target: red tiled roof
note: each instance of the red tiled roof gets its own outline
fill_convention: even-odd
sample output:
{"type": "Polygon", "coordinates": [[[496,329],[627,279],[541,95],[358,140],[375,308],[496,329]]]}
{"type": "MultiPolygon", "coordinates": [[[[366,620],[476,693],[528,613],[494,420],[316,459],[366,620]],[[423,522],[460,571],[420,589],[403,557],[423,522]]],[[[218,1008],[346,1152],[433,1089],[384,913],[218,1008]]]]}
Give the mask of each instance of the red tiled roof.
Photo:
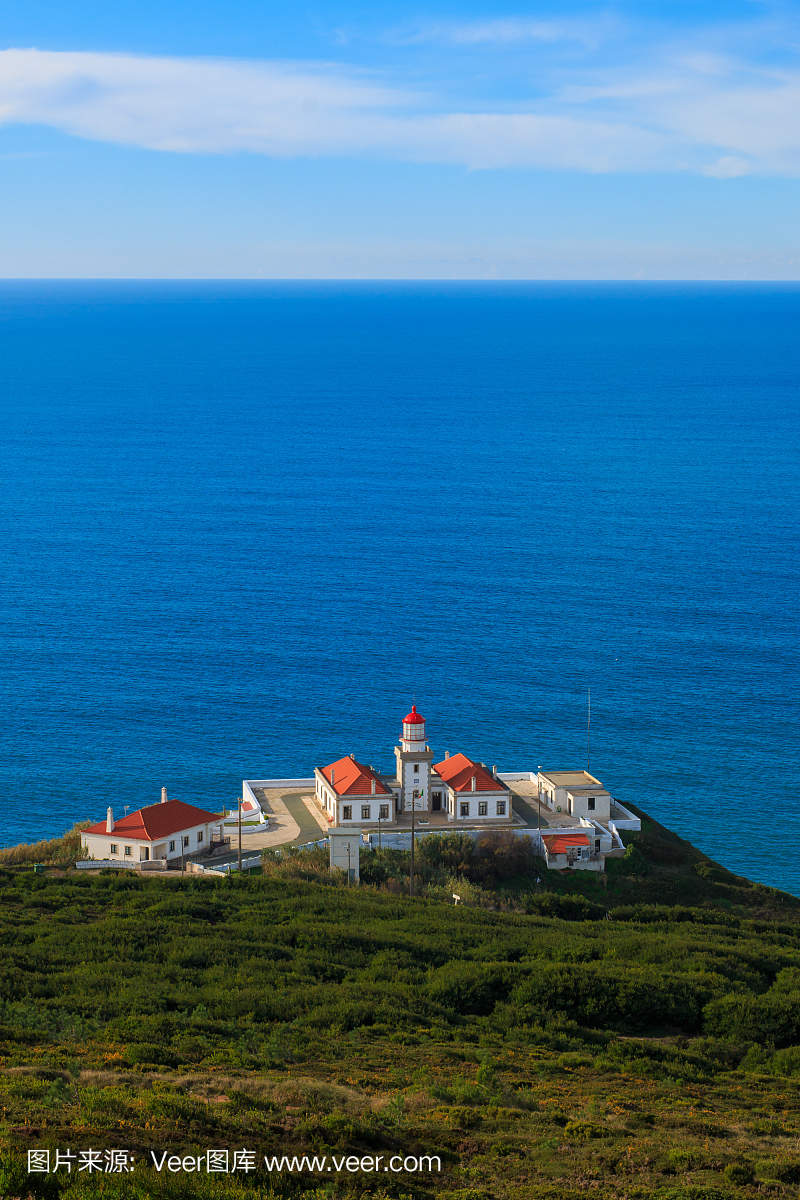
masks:
{"type": "MultiPolygon", "coordinates": [[[[115,822],[113,833],[121,838],[144,841],[158,841],[196,826],[221,819],[222,814],[209,812],[177,800],[171,800],[164,803],[157,803],[130,814],[115,822]]],[[[106,834],[106,822],[102,821],[85,829],[86,834],[106,834]]]]}
{"type": "Polygon", "coordinates": [[[559,834],[561,835],[542,836],[550,855],[557,855],[565,853],[569,847],[587,847],[589,844],[588,836],[579,834],[559,834]]]}
{"type": "Polygon", "coordinates": [[[505,784],[479,763],[475,762],[463,754],[459,753],[434,765],[433,770],[452,788],[457,792],[472,792],[472,779],[475,778],[475,792],[495,792],[508,790],[505,784]]]}
{"type": "Polygon", "coordinates": [[[357,762],[354,758],[347,756],[321,769],[322,773],[338,795],[359,795],[372,794],[372,781],[375,780],[375,794],[390,794],[389,790],[381,781],[375,772],[369,767],[357,762]],[[335,782],[330,778],[334,771],[335,782]]]}
{"type": "Polygon", "coordinates": [[[405,716],[403,723],[406,724],[424,724],[425,720],[417,711],[415,705],[412,705],[412,709],[410,713],[405,716]]]}

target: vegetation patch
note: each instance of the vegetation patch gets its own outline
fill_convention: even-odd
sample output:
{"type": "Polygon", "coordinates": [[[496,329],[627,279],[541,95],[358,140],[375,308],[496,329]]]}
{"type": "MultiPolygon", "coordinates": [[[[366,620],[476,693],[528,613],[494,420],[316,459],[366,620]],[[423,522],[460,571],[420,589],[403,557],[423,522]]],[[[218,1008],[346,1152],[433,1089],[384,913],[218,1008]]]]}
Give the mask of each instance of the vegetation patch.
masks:
{"type": "Polygon", "coordinates": [[[364,854],[361,888],[329,872],[325,850],[265,855],[260,877],[152,876],[53,870],[35,875],[24,855],[0,867],[0,924],[5,968],[0,975],[0,1195],[11,1197],[162,1197],[166,1200],[326,1197],[563,1200],[594,1195],[603,1200],[795,1197],[800,1181],[796,1144],[800,1123],[800,910],[797,900],[719,871],[687,843],[647,818],[605,878],[579,872],[550,873],[526,843],[503,834],[475,840],[455,835],[424,839],[419,847],[415,898],[408,896],[409,855],[387,849],[364,854]],[[26,1173],[29,1148],[83,1150],[125,1149],[137,1158],[133,1174],[26,1173]],[[212,1148],[253,1151],[256,1170],[218,1175],[156,1172],[150,1152],[196,1155],[212,1148]],[[330,1154],[441,1163],[398,1173],[317,1169],[310,1159],[330,1154]],[[268,1170],[264,1158],[307,1158],[306,1166],[268,1170]]]}

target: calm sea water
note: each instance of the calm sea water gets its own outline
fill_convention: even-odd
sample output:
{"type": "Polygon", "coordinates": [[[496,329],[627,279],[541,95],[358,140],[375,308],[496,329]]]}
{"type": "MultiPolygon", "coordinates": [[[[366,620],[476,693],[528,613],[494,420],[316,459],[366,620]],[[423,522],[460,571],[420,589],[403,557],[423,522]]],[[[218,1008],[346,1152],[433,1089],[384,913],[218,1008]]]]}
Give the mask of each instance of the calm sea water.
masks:
{"type": "Polygon", "coordinates": [[[156,801],[160,791],[212,809],[236,797],[242,777],[296,775],[348,752],[388,770],[402,717],[415,695],[435,750],[464,751],[502,769],[585,766],[587,688],[592,692],[591,768],[620,799],[636,802],[733,869],[800,894],[798,717],[798,410],[800,291],[798,286],[7,283],[0,284],[0,386],[2,390],[2,562],[4,718],[0,732],[0,845],[57,834],[77,820],[156,801]]]}

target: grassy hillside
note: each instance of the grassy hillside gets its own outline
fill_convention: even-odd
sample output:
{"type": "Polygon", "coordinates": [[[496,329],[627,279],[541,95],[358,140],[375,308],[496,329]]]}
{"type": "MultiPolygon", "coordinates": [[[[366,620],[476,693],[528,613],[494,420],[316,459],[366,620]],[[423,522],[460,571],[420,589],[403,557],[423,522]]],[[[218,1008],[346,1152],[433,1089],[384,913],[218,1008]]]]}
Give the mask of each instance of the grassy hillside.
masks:
{"type": "Polygon", "coordinates": [[[368,885],[353,889],[330,877],[320,853],[268,859],[262,877],[171,878],[0,870],[0,1068],[3,1196],[392,1196],[490,1200],[505,1197],[655,1197],[676,1200],[795,1195],[800,1178],[800,907],[796,899],[733,876],[647,817],[603,884],[588,873],[552,874],[501,839],[472,850],[459,839],[435,842],[421,855],[417,899],[403,894],[408,857],[387,852],[363,859],[368,885]],[[206,1174],[147,1169],[150,1152],[186,1155],[211,1149],[250,1150],[257,1156],[328,1155],[322,1170],[206,1174]],[[67,1172],[27,1175],[26,1152],[29,1148],[128,1149],[137,1159],[132,1174],[67,1172]],[[361,1166],[396,1155],[414,1162],[438,1155],[441,1171],[424,1162],[408,1172],[361,1166]],[[358,1169],[327,1169],[333,1157],[359,1156],[358,1169]],[[453,907],[453,880],[466,902],[453,907]]]}

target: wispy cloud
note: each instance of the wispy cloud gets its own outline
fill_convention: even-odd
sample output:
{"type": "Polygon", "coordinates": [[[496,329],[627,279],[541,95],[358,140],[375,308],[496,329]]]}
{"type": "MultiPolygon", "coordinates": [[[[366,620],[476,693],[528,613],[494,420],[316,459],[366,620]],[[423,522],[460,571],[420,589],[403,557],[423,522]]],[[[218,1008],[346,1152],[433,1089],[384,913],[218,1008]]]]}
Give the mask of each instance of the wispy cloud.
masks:
{"type": "Polygon", "coordinates": [[[750,66],[726,55],[692,54],[683,49],[666,51],[648,65],[606,71],[585,67],[554,75],[547,93],[516,103],[448,105],[431,86],[425,93],[389,83],[377,74],[325,64],[162,58],[114,54],[8,50],[0,52],[0,123],[37,123],[80,137],[179,153],[254,153],[275,156],[368,156],[466,165],[471,168],[532,167],[599,172],[693,170],[725,179],[750,172],[800,174],[800,70],[750,66]]]}
{"type": "Polygon", "coordinates": [[[328,146],[335,154],[363,148],[363,136],[356,131],[360,115],[385,109],[400,109],[416,101],[412,94],[378,85],[327,65],[147,57],[117,54],[50,52],[34,50],[0,50],[0,122],[40,123],[78,136],[174,152],[223,152],[246,151],[277,155],[324,153],[328,146]]]}
{"type": "Polygon", "coordinates": [[[513,44],[550,43],[577,43],[583,45],[595,46],[605,39],[618,23],[610,17],[588,20],[569,19],[553,20],[539,20],[508,17],[469,22],[447,21],[428,22],[414,26],[395,28],[384,35],[387,41],[408,45],[430,42],[456,46],[478,46],[483,45],[508,46],[513,44]]]}

